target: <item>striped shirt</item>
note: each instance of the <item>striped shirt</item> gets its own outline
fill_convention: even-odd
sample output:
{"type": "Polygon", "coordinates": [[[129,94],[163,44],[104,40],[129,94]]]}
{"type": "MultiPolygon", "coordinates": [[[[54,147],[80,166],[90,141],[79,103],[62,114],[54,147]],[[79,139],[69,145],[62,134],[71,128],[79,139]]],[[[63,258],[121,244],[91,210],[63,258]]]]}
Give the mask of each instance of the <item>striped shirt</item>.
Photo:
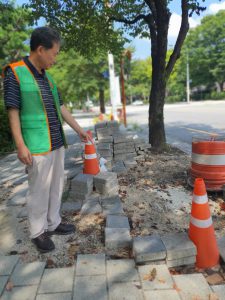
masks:
{"type": "MultiPolygon", "coordinates": [[[[37,70],[31,63],[27,57],[25,56],[24,61],[32,73],[40,89],[43,100],[45,107],[49,123],[51,140],[52,147],[52,151],[59,148],[63,145],[62,130],[60,122],[57,115],[56,109],[54,104],[54,100],[49,84],[47,77],[43,69],[41,75],[37,70]]],[[[4,79],[4,97],[5,105],[7,109],[13,108],[20,109],[21,107],[21,98],[20,87],[18,82],[11,68],[8,68],[6,75],[4,79]]],[[[59,93],[60,105],[64,105],[63,104],[62,100],[59,93]]]]}

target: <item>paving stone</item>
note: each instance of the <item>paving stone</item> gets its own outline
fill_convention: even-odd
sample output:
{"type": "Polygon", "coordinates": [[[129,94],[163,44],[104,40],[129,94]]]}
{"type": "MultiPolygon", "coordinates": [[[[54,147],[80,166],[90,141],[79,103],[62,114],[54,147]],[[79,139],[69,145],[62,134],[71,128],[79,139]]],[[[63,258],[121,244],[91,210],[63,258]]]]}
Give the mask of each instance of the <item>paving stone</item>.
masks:
{"type": "Polygon", "coordinates": [[[108,214],[106,221],[106,227],[111,228],[125,228],[130,230],[130,226],[128,220],[129,219],[125,216],[109,215],[108,214]]]}
{"type": "Polygon", "coordinates": [[[214,293],[216,293],[216,294],[219,298],[219,300],[225,300],[225,284],[221,285],[212,285],[211,288],[214,293]]]}
{"type": "Polygon", "coordinates": [[[99,144],[98,142],[97,149],[98,150],[112,150],[112,143],[106,143],[100,142],[99,144]]]}
{"type": "Polygon", "coordinates": [[[15,255],[9,256],[2,256],[1,254],[0,259],[0,275],[10,275],[17,262],[18,262],[19,256],[15,255]]]}
{"type": "Polygon", "coordinates": [[[195,256],[197,253],[196,247],[192,241],[191,241],[186,233],[167,233],[167,234],[160,237],[162,241],[165,246],[167,254],[167,260],[177,260],[177,259],[186,257],[195,256]]]}
{"type": "Polygon", "coordinates": [[[208,284],[207,284],[206,280],[202,274],[187,274],[185,275],[174,275],[173,278],[182,300],[199,299],[210,299],[209,296],[211,292],[211,291],[208,284]]]}
{"type": "Polygon", "coordinates": [[[112,171],[119,175],[126,174],[127,174],[127,170],[128,171],[126,167],[124,166],[125,167],[120,168],[122,167],[114,167],[113,166],[112,171]]]}
{"type": "Polygon", "coordinates": [[[152,290],[159,289],[157,290],[168,289],[172,289],[173,287],[173,280],[171,275],[166,265],[145,265],[143,266],[139,266],[138,269],[141,278],[142,286],[144,290],[152,290]],[[156,270],[156,274],[155,279],[151,280],[153,281],[147,280],[149,279],[144,277],[150,275],[153,270],[154,269],[156,270]]]}
{"type": "Polygon", "coordinates": [[[130,230],[122,228],[105,228],[105,247],[109,250],[114,250],[118,248],[121,248],[130,247],[132,243],[132,239],[130,235],[130,230]]]}
{"type": "Polygon", "coordinates": [[[101,172],[95,176],[94,177],[93,182],[94,180],[94,185],[99,184],[105,184],[106,182],[110,182],[116,180],[117,180],[117,175],[113,172],[105,172],[101,173],[101,172]]]}
{"type": "Polygon", "coordinates": [[[37,295],[36,300],[71,300],[72,298],[72,294],[70,293],[55,293],[51,294],[41,294],[37,295]]]}
{"type": "Polygon", "coordinates": [[[137,162],[135,160],[131,160],[129,161],[124,161],[125,167],[128,168],[132,168],[136,166],[137,166],[137,162]]]}
{"type": "Polygon", "coordinates": [[[175,300],[179,300],[181,299],[177,291],[173,290],[157,290],[153,291],[144,291],[145,300],[175,300]]]}
{"type": "Polygon", "coordinates": [[[135,257],[135,261],[138,263],[145,263],[149,261],[157,261],[164,260],[166,257],[166,250],[164,245],[160,237],[156,235],[152,235],[150,236],[145,236],[135,237],[133,241],[133,252],[135,257]]]}
{"type": "Polygon", "coordinates": [[[113,141],[113,137],[111,136],[107,137],[102,137],[98,139],[100,141],[98,142],[105,143],[112,143],[113,141]]]}
{"type": "Polygon", "coordinates": [[[12,274],[11,279],[15,287],[16,286],[34,285],[38,285],[39,283],[45,267],[45,263],[41,262],[31,262],[33,263],[29,263],[23,264],[21,263],[17,264],[12,274]]]}
{"type": "Polygon", "coordinates": [[[81,192],[71,190],[71,194],[73,195],[74,199],[74,201],[78,202],[77,201],[81,202],[79,201],[83,200],[86,200],[90,197],[91,193],[92,192],[84,193],[79,193],[81,192]]]}
{"type": "Polygon", "coordinates": [[[68,202],[64,202],[62,205],[61,210],[65,212],[77,211],[81,209],[82,205],[82,201],[71,202],[67,201],[68,202]]]}
{"type": "Polygon", "coordinates": [[[218,244],[220,255],[223,261],[225,262],[225,236],[222,237],[218,239],[218,244]]]}
{"type": "Polygon", "coordinates": [[[196,260],[196,256],[192,256],[190,257],[185,257],[177,259],[171,260],[166,260],[166,263],[168,267],[174,267],[186,265],[190,265],[195,264],[196,260]]]}
{"type": "Polygon", "coordinates": [[[102,208],[100,204],[95,202],[90,201],[86,201],[83,205],[81,209],[81,215],[92,214],[100,213],[102,212],[102,208]]]}
{"type": "Polygon", "coordinates": [[[133,140],[132,138],[125,135],[117,135],[119,136],[114,136],[114,144],[129,142],[132,142],[133,140]]]}
{"type": "Polygon", "coordinates": [[[100,194],[109,195],[114,194],[118,194],[119,186],[118,187],[118,182],[111,182],[113,183],[109,182],[111,183],[101,184],[96,184],[95,187],[96,192],[100,194]]]}
{"type": "Polygon", "coordinates": [[[76,177],[71,180],[71,189],[76,189],[80,192],[82,191],[80,190],[88,192],[93,189],[93,176],[88,174],[83,174],[81,173],[76,176],[76,177]]]}
{"type": "Polygon", "coordinates": [[[74,272],[75,268],[74,267],[70,267],[71,268],[46,269],[45,269],[44,273],[41,279],[40,285],[38,290],[38,294],[49,293],[68,292],[72,292],[73,284],[74,272]]]}
{"type": "Polygon", "coordinates": [[[109,260],[106,262],[107,278],[108,282],[112,283],[115,282],[124,282],[139,281],[139,276],[133,259],[118,259],[116,260],[109,260]]]}
{"type": "Polygon", "coordinates": [[[8,206],[20,206],[25,205],[27,201],[26,202],[26,197],[24,197],[16,196],[14,197],[7,202],[8,206]]]}
{"type": "Polygon", "coordinates": [[[109,300],[117,300],[121,299],[126,300],[142,300],[144,299],[142,294],[141,287],[139,282],[122,282],[118,283],[113,283],[109,285],[109,300]]]}
{"type": "Polygon", "coordinates": [[[31,285],[33,286],[29,286],[13,287],[14,288],[10,291],[7,291],[5,290],[1,298],[1,300],[35,300],[36,298],[37,286],[35,285],[31,285]]]}
{"type": "Polygon", "coordinates": [[[76,276],[82,276],[101,275],[105,275],[106,271],[105,262],[105,254],[85,254],[81,255],[82,254],[78,255],[77,259],[76,276]]]}
{"type": "Polygon", "coordinates": [[[28,214],[27,207],[23,207],[20,211],[17,216],[17,218],[27,218],[28,216],[28,214]]]}
{"type": "Polygon", "coordinates": [[[12,181],[12,183],[15,187],[15,185],[20,185],[24,183],[27,179],[28,178],[27,174],[23,174],[25,175],[22,175],[12,181]]]}
{"type": "Polygon", "coordinates": [[[0,297],[2,293],[8,280],[8,276],[0,276],[0,297]]]}
{"type": "Polygon", "coordinates": [[[94,300],[107,300],[107,293],[106,276],[104,275],[99,275],[97,276],[76,276],[75,279],[74,292],[73,296],[73,300],[89,300],[87,299],[94,300]]]}
{"type": "Polygon", "coordinates": [[[101,122],[99,122],[95,124],[95,130],[98,130],[96,129],[107,127],[107,122],[105,121],[101,122]]]}
{"type": "Polygon", "coordinates": [[[102,202],[103,214],[106,215],[124,215],[124,212],[121,201],[120,200],[118,201],[113,202],[109,201],[104,201],[102,202]]]}

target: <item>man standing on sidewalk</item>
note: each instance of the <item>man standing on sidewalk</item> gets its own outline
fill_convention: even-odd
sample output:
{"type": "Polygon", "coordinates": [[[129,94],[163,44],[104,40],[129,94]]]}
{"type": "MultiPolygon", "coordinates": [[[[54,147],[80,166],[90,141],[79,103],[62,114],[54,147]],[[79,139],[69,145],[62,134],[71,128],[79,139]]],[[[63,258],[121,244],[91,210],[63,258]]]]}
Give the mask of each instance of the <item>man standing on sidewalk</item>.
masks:
{"type": "Polygon", "coordinates": [[[44,252],[49,252],[55,248],[53,241],[48,237],[52,234],[69,234],[75,231],[74,225],[61,222],[60,212],[61,198],[63,189],[64,177],[64,149],[66,143],[62,124],[63,120],[67,123],[79,134],[81,139],[89,139],[88,135],[78,124],[63,104],[59,94],[55,83],[50,75],[45,70],[49,69],[55,62],[60,49],[60,37],[57,31],[48,27],[35,28],[31,36],[30,45],[30,55],[19,62],[13,63],[5,68],[4,89],[4,99],[8,112],[10,125],[17,149],[19,160],[26,165],[28,173],[28,187],[29,185],[27,200],[28,216],[30,227],[31,239],[39,251],[44,252]]]}

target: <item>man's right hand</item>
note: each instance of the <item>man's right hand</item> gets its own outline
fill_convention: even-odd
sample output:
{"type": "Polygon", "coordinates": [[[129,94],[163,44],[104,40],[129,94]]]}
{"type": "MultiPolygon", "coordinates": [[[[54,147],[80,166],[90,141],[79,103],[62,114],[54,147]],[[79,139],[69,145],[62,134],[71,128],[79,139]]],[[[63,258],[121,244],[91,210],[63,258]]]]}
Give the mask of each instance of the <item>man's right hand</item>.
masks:
{"type": "Polygon", "coordinates": [[[18,146],[18,151],[17,155],[19,159],[23,164],[28,165],[32,165],[32,156],[28,148],[24,145],[19,147],[18,146]]]}

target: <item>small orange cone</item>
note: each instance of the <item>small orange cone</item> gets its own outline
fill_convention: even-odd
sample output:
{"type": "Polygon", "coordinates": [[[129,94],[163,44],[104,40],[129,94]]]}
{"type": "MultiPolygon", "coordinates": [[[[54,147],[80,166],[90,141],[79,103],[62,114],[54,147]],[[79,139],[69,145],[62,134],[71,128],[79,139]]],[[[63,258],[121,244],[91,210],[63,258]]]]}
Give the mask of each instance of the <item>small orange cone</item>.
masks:
{"type": "Polygon", "coordinates": [[[219,263],[219,252],[217,244],[211,217],[205,185],[203,178],[196,178],[195,181],[193,195],[192,204],[190,225],[189,230],[189,237],[197,247],[196,266],[199,268],[209,268],[214,266],[219,263]]]}
{"type": "Polygon", "coordinates": [[[99,173],[100,172],[99,163],[97,157],[96,151],[95,149],[94,142],[92,141],[87,141],[85,144],[85,153],[84,158],[85,158],[84,162],[84,166],[83,173],[86,174],[90,174],[95,175],[99,173]]]}

